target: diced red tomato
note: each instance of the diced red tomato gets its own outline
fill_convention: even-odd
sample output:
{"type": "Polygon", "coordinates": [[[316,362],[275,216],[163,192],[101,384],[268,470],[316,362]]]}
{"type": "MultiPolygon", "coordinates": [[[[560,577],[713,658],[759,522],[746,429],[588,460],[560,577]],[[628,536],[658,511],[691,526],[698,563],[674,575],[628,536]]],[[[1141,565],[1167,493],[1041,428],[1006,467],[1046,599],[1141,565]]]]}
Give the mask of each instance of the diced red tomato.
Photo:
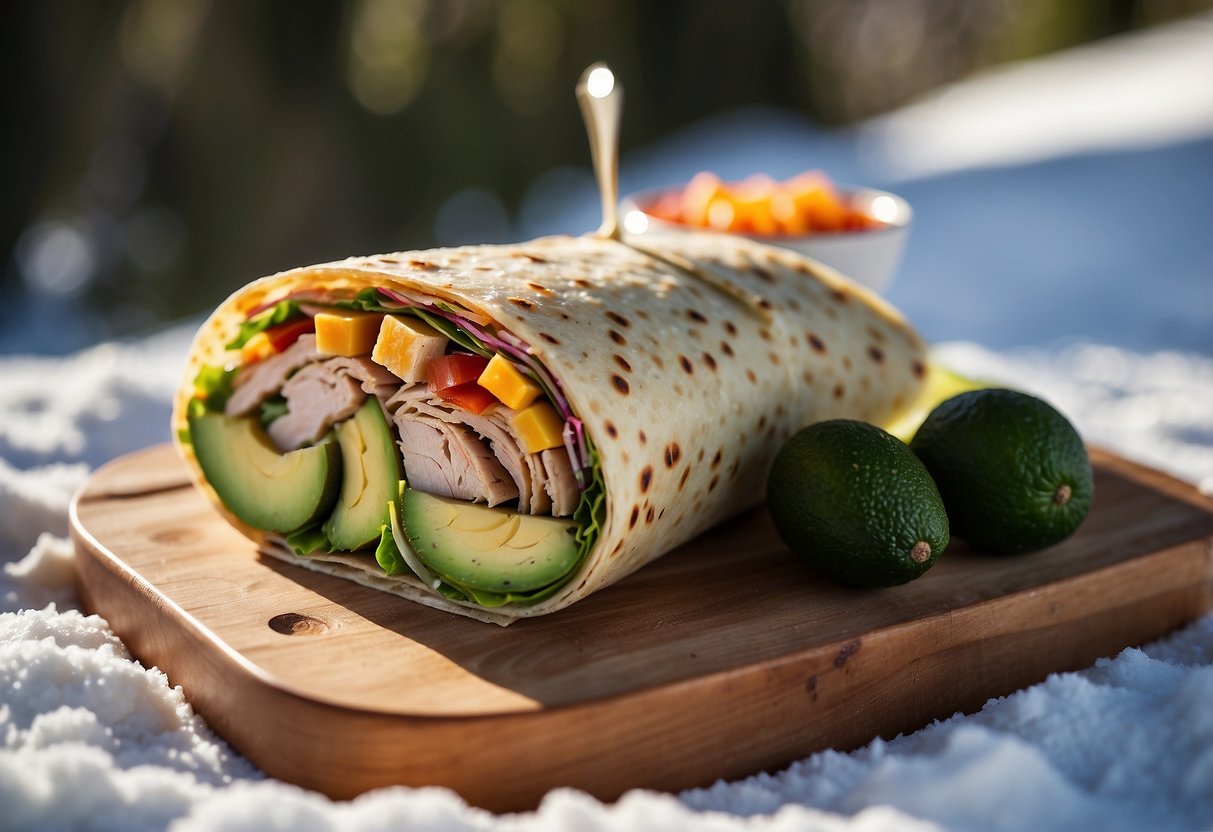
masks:
{"type": "Polygon", "coordinates": [[[274,352],[278,353],[283,351],[297,340],[302,334],[315,331],[314,319],[305,316],[268,328],[265,333],[274,352]]]}
{"type": "Polygon", "coordinates": [[[454,353],[433,358],[426,367],[427,380],[430,390],[440,394],[445,390],[475,382],[488,364],[488,359],[473,354],[463,353],[454,353]]]}
{"type": "Polygon", "coordinates": [[[468,382],[438,390],[431,388],[437,396],[455,405],[473,413],[478,414],[499,401],[493,394],[474,381],[468,382]]]}

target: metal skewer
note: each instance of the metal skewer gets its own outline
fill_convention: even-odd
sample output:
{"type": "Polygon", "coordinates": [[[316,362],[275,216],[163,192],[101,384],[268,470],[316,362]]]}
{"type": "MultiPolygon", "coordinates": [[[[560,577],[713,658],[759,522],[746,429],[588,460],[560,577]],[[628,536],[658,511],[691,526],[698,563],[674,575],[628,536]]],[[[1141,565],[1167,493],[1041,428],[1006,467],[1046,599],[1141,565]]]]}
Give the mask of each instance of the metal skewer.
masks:
{"type": "Polygon", "coordinates": [[[586,68],[575,89],[590,141],[593,164],[601,195],[603,220],[595,236],[606,239],[620,239],[620,230],[618,220],[618,145],[623,93],[610,69],[601,61],[586,68]]]}

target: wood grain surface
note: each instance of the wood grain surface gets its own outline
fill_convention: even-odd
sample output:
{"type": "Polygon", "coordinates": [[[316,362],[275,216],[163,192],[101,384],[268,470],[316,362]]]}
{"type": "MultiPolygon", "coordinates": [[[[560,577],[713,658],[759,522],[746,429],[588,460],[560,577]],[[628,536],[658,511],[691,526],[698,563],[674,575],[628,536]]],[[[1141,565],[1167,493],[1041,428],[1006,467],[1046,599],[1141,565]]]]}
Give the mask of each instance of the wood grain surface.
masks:
{"type": "Polygon", "coordinates": [[[105,616],[136,657],[165,671],[213,728],[270,775],[340,798],[390,784],[451,786],[473,804],[496,810],[530,809],[550,787],[573,786],[610,800],[632,786],[674,790],[773,769],[824,747],[849,748],[981,706],[986,700],[1160,636],[1213,608],[1213,506],[1188,485],[1097,450],[1094,510],[1075,536],[1050,550],[1008,558],[974,553],[957,540],[925,578],[890,590],[854,590],[830,584],[790,556],[761,508],[735,519],[567,610],[503,628],[455,616],[269,558],[222,521],[191,483],[170,446],[122,457],[98,471],[75,498],[71,516],[81,596],[87,608],[105,616]]]}

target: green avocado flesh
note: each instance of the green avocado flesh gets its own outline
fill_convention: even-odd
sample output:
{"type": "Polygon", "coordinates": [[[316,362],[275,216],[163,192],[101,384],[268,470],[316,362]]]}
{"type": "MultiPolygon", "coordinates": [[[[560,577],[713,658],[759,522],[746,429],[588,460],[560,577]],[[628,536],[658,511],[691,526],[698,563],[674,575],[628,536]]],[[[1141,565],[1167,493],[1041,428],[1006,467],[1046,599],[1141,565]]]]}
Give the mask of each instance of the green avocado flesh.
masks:
{"type": "Polygon", "coordinates": [[[406,537],[420,559],[435,572],[457,584],[485,592],[504,593],[531,591],[554,583],[572,571],[579,561],[579,551],[574,535],[578,527],[577,522],[544,516],[531,515],[440,497],[407,488],[402,498],[401,515],[406,537]]]}
{"type": "Polygon", "coordinates": [[[389,522],[388,504],[397,497],[398,485],[403,476],[401,460],[385,417],[377,399],[370,396],[353,417],[337,425],[334,430],[343,460],[340,495],[331,515],[322,527],[334,550],[351,551],[370,547],[380,540],[382,527],[389,522]]]}
{"type": "Polygon", "coordinates": [[[189,418],[191,441],[198,460],[207,479],[226,507],[245,523],[258,529],[280,533],[289,533],[318,520],[330,510],[337,495],[341,471],[341,450],[335,443],[327,443],[282,454],[277,449],[254,417],[230,417],[220,413],[207,413],[189,418]]]}

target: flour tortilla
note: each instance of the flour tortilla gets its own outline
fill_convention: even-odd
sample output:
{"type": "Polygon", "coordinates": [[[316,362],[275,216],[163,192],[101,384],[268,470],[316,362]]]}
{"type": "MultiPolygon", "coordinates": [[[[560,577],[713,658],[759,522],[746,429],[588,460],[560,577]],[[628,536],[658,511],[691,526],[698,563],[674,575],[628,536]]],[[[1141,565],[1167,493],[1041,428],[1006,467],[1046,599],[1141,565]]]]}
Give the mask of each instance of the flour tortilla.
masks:
{"type": "Polygon", "coordinates": [[[878,296],[817,262],[785,250],[726,235],[679,233],[613,241],[587,237],[552,237],[519,244],[438,249],[357,258],[287,271],[254,282],[232,294],[206,321],[195,338],[174,404],[174,436],[187,427],[186,409],[199,368],[233,361],[225,347],[252,309],[293,292],[322,291],[349,298],[369,286],[450,300],[522,338],[557,380],[597,448],[608,498],[601,536],[575,575],[553,597],[534,605],[487,609],[446,599],[413,577],[385,577],[371,557],[298,558],[286,552],[267,534],[244,525],[224,507],[207,483],[189,444],[177,443],[196,480],[227,520],[269,552],[316,570],[351,578],[361,570],[363,583],[435,607],[498,623],[555,612],[616,581],[714,525],[762,501],[769,464],[782,443],[799,428],[821,419],[846,417],[884,424],[915,397],[925,375],[925,346],[901,315],[878,296]]]}

